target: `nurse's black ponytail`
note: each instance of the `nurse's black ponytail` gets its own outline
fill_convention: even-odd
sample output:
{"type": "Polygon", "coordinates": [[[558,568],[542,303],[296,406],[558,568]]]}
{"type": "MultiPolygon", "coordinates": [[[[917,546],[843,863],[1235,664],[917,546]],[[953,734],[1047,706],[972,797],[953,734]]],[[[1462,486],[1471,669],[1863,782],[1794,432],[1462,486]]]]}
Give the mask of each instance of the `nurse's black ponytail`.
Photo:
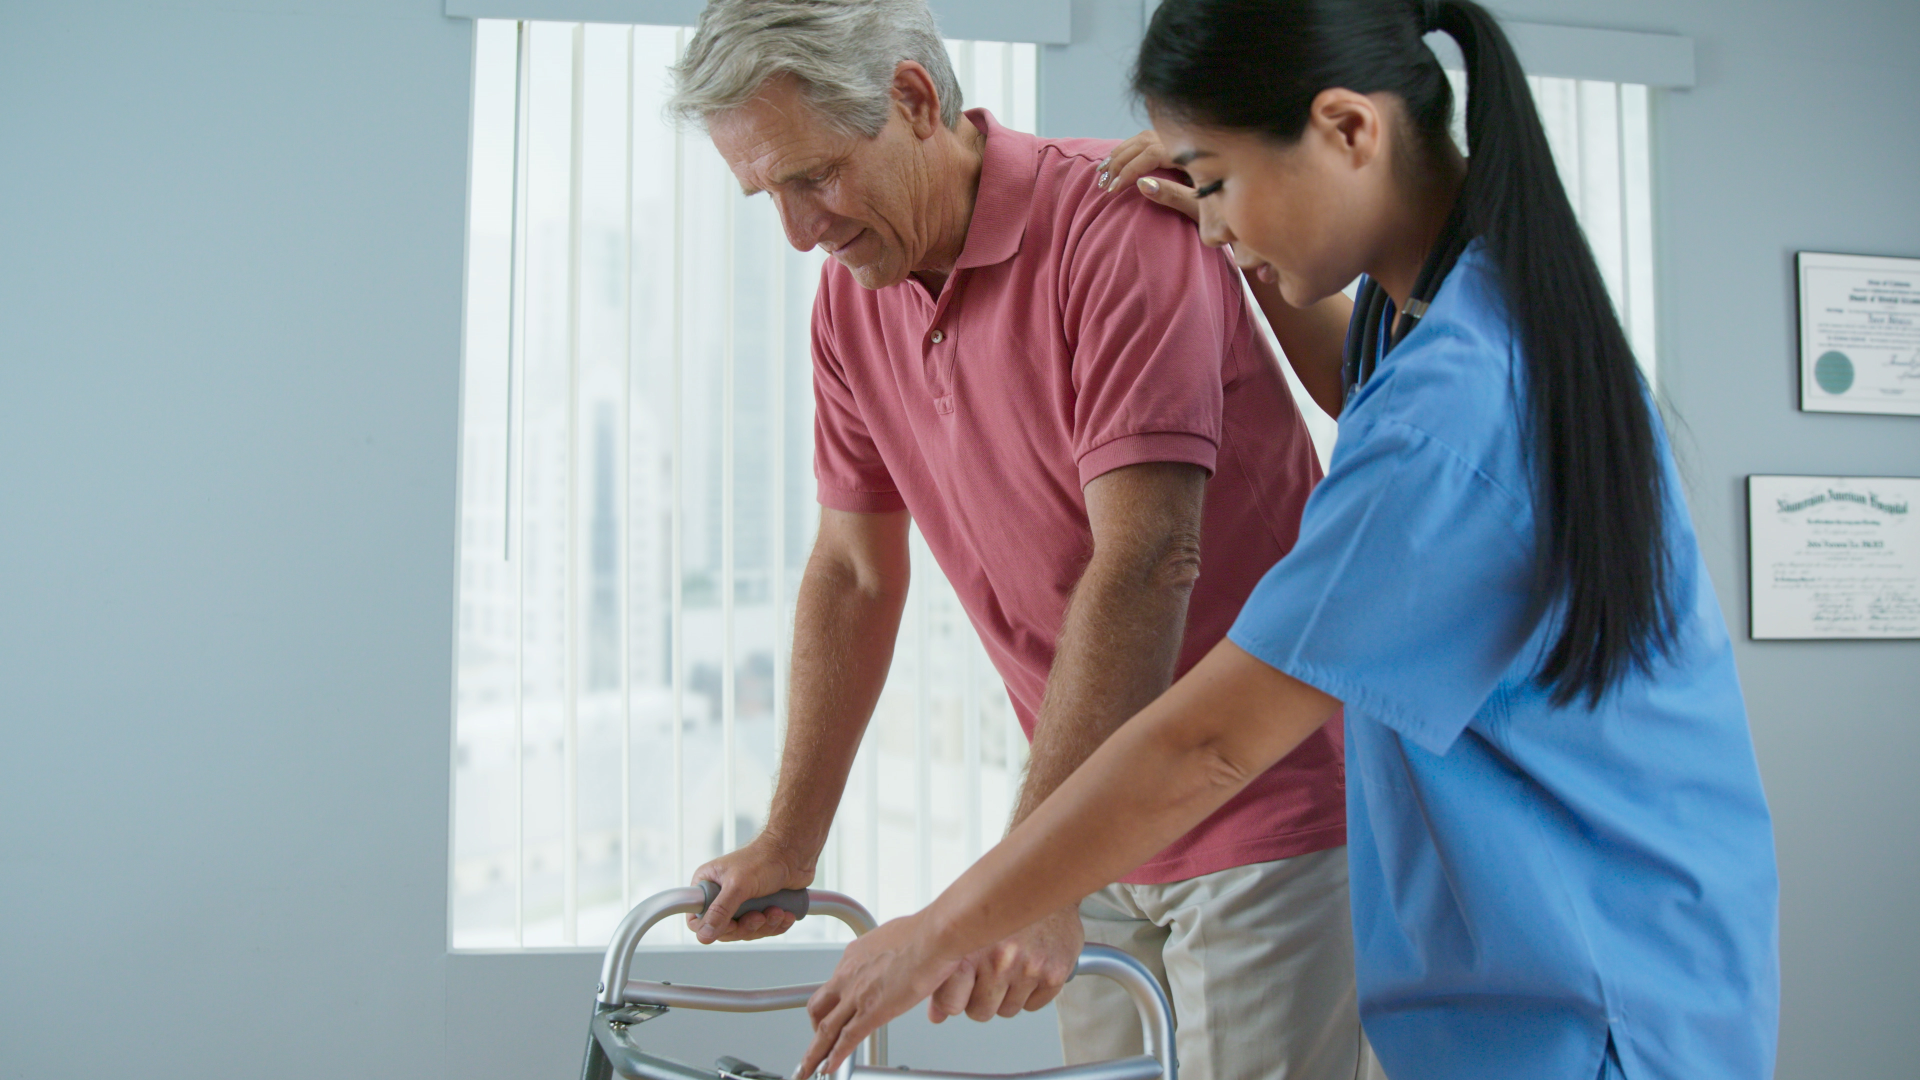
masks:
{"type": "Polygon", "coordinates": [[[1141,49],[1133,85],[1154,109],[1203,126],[1254,132],[1288,145],[1301,137],[1315,96],[1329,88],[1397,95],[1413,133],[1432,161],[1441,160],[1452,112],[1452,89],[1422,34],[1442,30],[1457,40],[1468,67],[1467,129],[1469,161],[1460,207],[1467,231],[1486,240],[1526,357],[1529,437],[1535,446],[1541,597],[1560,602],[1560,625],[1537,676],[1562,705],[1582,697],[1591,705],[1632,668],[1645,669],[1672,637],[1676,618],[1664,545],[1667,491],[1639,369],[1557,172],[1526,81],[1505,34],[1487,11],[1469,0],[1166,0],[1156,13],[1141,49]]]}

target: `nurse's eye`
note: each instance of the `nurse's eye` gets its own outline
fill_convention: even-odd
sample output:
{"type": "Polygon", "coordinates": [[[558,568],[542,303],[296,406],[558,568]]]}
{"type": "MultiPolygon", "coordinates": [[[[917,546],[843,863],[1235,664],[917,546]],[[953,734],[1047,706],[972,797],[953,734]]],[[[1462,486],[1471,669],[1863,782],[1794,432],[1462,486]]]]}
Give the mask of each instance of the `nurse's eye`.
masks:
{"type": "Polygon", "coordinates": [[[1223,188],[1224,183],[1224,179],[1220,179],[1195,190],[1195,199],[1204,198],[1216,194],[1223,188]]]}

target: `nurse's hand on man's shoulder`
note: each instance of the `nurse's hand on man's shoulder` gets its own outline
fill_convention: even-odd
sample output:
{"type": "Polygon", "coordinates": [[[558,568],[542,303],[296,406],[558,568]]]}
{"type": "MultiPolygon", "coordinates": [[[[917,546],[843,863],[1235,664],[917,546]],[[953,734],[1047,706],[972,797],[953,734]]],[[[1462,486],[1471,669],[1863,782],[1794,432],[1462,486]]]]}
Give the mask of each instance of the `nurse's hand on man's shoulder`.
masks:
{"type": "Polygon", "coordinates": [[[720,892],[702,915],[688,915],[688,925],[701,943],[750,940],[783,934],[795,924],[795,916],[779,908],[747,913],[734,920],[733,913],[743,902],[786,889],[808,888],[813,879],[813,864],[799,859],[779,847],[764,833],[742,848],[704,864],[693,873],[693,882],[711,881],[720,886],[720,892]]]}
{"type": "Polygon", "coordinates": [[[1150,128],[1120,143],[1099,167],[1095,183],[1109,194],[1133,186],[1149,200],[1176,210],[1197,221],[1199,212],[1194,187],[1165,178],[1147,176],[1153,171],[1174,168],[1156,133],[1150,128]]]}
{"type": "MultiPolygon", "coordinates": [[[[1148,129],[1120,143],[1100,165],[1095,181],[1103,190],[1112,193],[1132,185],[1148,200],[1178,211],[1198,223],[1199,206],[1194,187],[1167,178],[1146,175],[1155,171],[1175,168],[1155,132],[1148,129]]],[[[1245,273],[1259,281],[1271,285],[1276,279],[1270,266],[1258,258],[1243,257],[1236,249],[1233,253],[1236,262],[1245,273]]]]}
{"type": "Polygon", "coordinates": [[[1022,1011],[1038,1010],[1053,1001],[1074,971],[1084,941],[1083,928],[1076,908],[1069,908],[1036,922],[1017,934],[964,958],[958,967],[928,999],[928,1018],[936,1023],[962,1013],[977,1021],[987,1021],[995,1016],[1012,1017],[1022,1011]]]}

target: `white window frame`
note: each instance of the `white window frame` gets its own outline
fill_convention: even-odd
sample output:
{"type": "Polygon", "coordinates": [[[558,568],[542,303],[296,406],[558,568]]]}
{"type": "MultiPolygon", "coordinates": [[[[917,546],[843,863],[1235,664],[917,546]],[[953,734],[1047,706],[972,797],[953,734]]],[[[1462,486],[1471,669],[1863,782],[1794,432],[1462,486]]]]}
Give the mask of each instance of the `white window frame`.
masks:
{"type": "MultiPolygon", "coordinates": [[[[499,19],[573,23],[609,23],[635,25],[691,26],[696,23],[706,0],[446,0],[444,11],[449,17],[499,19]]],[[[948,39],[1064,45],[1071,41],[1071,0],[933,0],[932,6],[944,37],[948,39]]]]}
{"type": "MultiPolygon", "coordinates": [[[[1137,129],[1140,122],[1125,94],[1123,66],[1113,58],[1130,56],[1156,0],[1027,0],[934,0],[945,34],[981,39],[1041,43],[1038,116],[1033,127],[1042,134],[1123,136],[1137,129]],[[1082,9],[1077,23],[1071,18],[1075,7],[1082,9]]],[[[1683,37],[1510,23],[1507,29],[1531,74],[1637,85],[1613,90],[1617,94],[1692,86],[1694,79],[1693,42],[1683,37]]],[[[684,27],[696,17],[703,0],[446,0],[447,15],[462,18],[502,17],[684,27]]],[[[1652,254],[1650,237],[1643,243],[1628,242],[1632,261],[1643,271],[1628,288],[1615,290],[1632,339],[1653,377],[1652,254]]],[[[1323,453],[1331,446],[1333,427],[1300,397],[1323,453]]],[[[916,574],[939,573],[917,538],[913,554],[916,574]]],[[[1449,40],[1438,36],[1431,40],[1447,67],[1461,66],[1449,40]]],[[[968,842],[971,851],[992,840],[970,820],[968,842]]],[[[777,711],[784,710],[784,663],[779,663],[775,676],[777,711]]],[[[924,865],[915,872],[919,892],[931,885],[924,865]]],[[[915,642],[903,634],[901,651],[914,650],[915,642]]],[[[928,787],[922,762],[919,767],[923,800],[928,787]]],[[[919,622],[928,619],[922,594],[919,622]]],[[[1651,171],[1651,164],[1643,159],[1636,167],[1651,171]]],[[[1642,134],[1650,147],[1651,131],[1642,134]]]]}
{"type": "MultiPolygon", "coordinates": [[[[476,34],[476,80],[486,71],[499,71],[504,61],[519,72],[517,84],[489,82],[488,108],[499,115],[507,101],[501,87],[511,85],[512,125],[488,128],[497,131],[483,164],[478,111],[483,107],[477,88],[473,209],[470,211],[470,231],[482,217],[493,220],[496,239],[480,245],[480,232],[469,231],[470,274],[486,250],[494,263],[515,267],[512,277],[493,277],[499,295],[478,295],[478,277],[469,282],[468,339],[463,363],[462,484],[461,483],[462,593],[461,662],[455,679],[462,684],[455,719],[453,843],[450,845],[449,946],[458,951],[596,948],[608,922],[583,927],[593,891],[604,893],[605,881],[590,891],[582,873],[590,865],[583,851],[603,843],[616,843],[623,905],[635,902],[650,888],[678,883],[707,856],[705,827],[688,808],[718,803],[722,851],[745,837],[735,835],[736,814],[755,804],[764,809],[764,791],[736,790],[736,773],[759,785],[761,773],[752,760],[764,756],[763,742],[778,746],[784,714],[786,639],[797,576],[784,555],[798,528],[787,520],[789,458],[802,473],[806,462],[796,454],[786,453],[781,427],[788,390],[805,397],[806,380],[804,307],[770,320],[768,341],[744,342],[735,350],[730,307],[713,313],[726,342],[711,358],[717,367],[696,374],[717,381],[720,404],[712,422],[720,432],[718,459],[708,460],[692,449],[699,433],[681,430],[701,353],[694,351],[693,338],[703,327],[688,326],[682,347],[683,285],[680,270],[669,274],[674,298],[664,311],[671,311],[672,344],[654,340],[648,351],[672,357],[671,400],[681,404],[665,410],[672,418],[671,630],[667,633],[673,722],[660,731],[672,731],[673,882],[642,881],[635,895],[636,800],[644,807],[649,794],[635,766],[637,718],[660,711],[640,709],[639,680],[630,678],[637,637],[645,636],[631,618],[637,589],[652,598],[657,590],[646,563],[632,563],[634,543],[652,526],[640,505],[628,512],[626,499],[635,490],[628,464],[641,464],[649,459],[644,451],[637,458],[629,440],[636,429],[628,410],[634,406],[633,386],[642,375],[636,350],[635,326],[650,319],[651,326],[665,326],[669,318],[658,305],[641,307],[638,302],[646,291],[635,286],[636,242],[647,221],[635,228],[636,167],[657,171],[665,157],[673,158],[673,174],[679,176],[671,204],[676,221],[693,222],[678,207],[712,203],[698,221],[725,221],[720,249],[709,246],[706,258],[724,260],[723,281],[734,282],[732,256],[710,253],[741,250],[732,238],[738,233],[752,251],[762,240],[774,254],[765,265],[772,279],[768,296],[785,296],[788,277],[808,286],[817,271],[819,256],[796,255],[788,249],[766,200],[745,205],[719,160],[697,131],[671,135],[671,151],[663,143],[635,158],[634,121],[649,107],[635,97],[634,77],[647,79],[634,52],[636,28],[616,24],[550,24],[519,20],[484,26],[486,36],[476,34]],[[737,668],[751,649],[743,640],[737,650],[734,588],[718,588],[718,610],[698,617],[720,623],[717,702],[714,704],[720,743],[710,753],[696,753],[689,730],[690,679],[687,645],[714,635],[689,634],[682,616],[695,614],[692,604],[682,604],[680,587],[691,580],[685,570],[698,564],[681,560],[686,547],[686,498],[698,496],[698,479],[689,475],[686,497],[681,493],[683,462],[706,462],[711,484],[719,490],[718,517],[707,523],[719,535],[720,561],[711,568],[721,582],[740,580],[745,559],[736,562],[734,509],[751,505],[771,518],[768,535],[741,536],[742,555],[754,539],[769,542],[775,554],[768,569],[772,599],[759,601],[762,608],[772,604],[772,729],[735,738],[737,668]],[[592,823],[580,810],[589,805],[605,810],[605,780],[598,801],[582,802],[594,780],[588,775],[589,764],[598,776],[615,753],[605,742],[605,692],[596,699],[588,673],[594,635],[588,632],[589,478],[607,472],[604,466],[588,467],[591,433],[585,403],[594,396],[583,391],[595,383],[587,361],[597,355],[623,371],[613,375],[626,389],[612,389],[612,400],[619,403],[614,498],[620,504],[614,558],[617,559],[619,688],[613,723],[619,725],[618,785],[621,810],[615,839],[606,834],[605,814],[597,812],[592,823]],[[511,730],[482,740],[464,726],[481,722],[465,687],[473,623],[488,621],[468,604],[469,579],[492,575],[493,587],[513,610],[493,622],[511,623],[505,642],[495,641],[514,655],[507,694],[511,708],[485,722],[497,729],[511,716],[511,730]],[[489,806],[504,797],[500,810],[512,821],[513,838],[501,864],[476,863],[469,845],[463,847],[463,821],[471,822],[473,793],[464,786],[462,756],[492,746],[506,755],[512,792],[495,790],[483,800],[489,806]],[[760,433],[742,427],[739,441],[734,436],[736,410],[732,404],[740,394],[763,389],[747,381],[758,377],[746,372],[768,366],[773,384],[769,427],[773,449],[760,467],[771,472],[770,508],[756,496],[735,500],[733,455],[737,443],[759,444],[760,433]],[[619,248],[623,232],[626,271],[600,271],[600,281],[624,297],[625,332],[597,338],[587,330],[582,298],[598,289],[582,253],[592,253],[596,220],[619,248]],[[511,936],[477,939],[462,929],[463,883],[504,875],[512,890],[511,936]],[[617,86],[594,91],[583,67],[597,42],[618,44],[624,29],[628,72],[624,104],[617,86]],[[600,174],[584,158],[620,139],[620,125],[629,127],[625,166],[625,225],[620,220],[617,200],[596,217],[591,209],[594,178],[620,185],[617,148],[603,156],[600,174]],[[530,905],[529,880],[551,881],[554,871],[539,864],[559,867],[564,883],[557,932],[551,914],[536,916],[530,905]],[[528,314],[528,291],[558,288],[564,295],[549,304],[545,351],[529,351],[529,328],[539,329],[528,314]],[[503,445],[511,463],[502,474],[494,452],[470,458],[469,440],[485,436],[488,425],[498,429],[507,415],[503,445]],[[565,384],[553,401],[565,401],[559,412],[549,400],[537,417],[530,404],[541,397],[538,387],[529,387],[532,365],[561,358],[545,378],[550,389],[565,384]],[[538,195],[522,191],[523,185],[544,191],[547,242],[544,262],[534,263],[539,237],[533,236],[529,202],[538,195]],[[558,595],[570,599],[543,602],[547,630],[534,644],[525,628],[536,607],[529,606],[529,596],[558,595]],[[529,523],[549,530],[543,577],[529,578],[528,561],[540,561],[538,543],[529,546],[529,523]],[[626,119],[595,135],[592,116],[597,101],[626,119]],[[560,64],[571,48],[571,90],[565,74],[553,68],[540,69],[532,61],[537,46],[539,53],[560,64]],[[529,158],[528,145],[554,138],[544,168],[529,158]],[[505,365],[490,360],[492,367],[476,367],[475,348],[493,348],[505,365]],[[529,462],[544,462],[548,480],[528,486],[529,462]],[[538,773],[553,790],[536,796],[530,758],[541,760],[538,773]],[[711,159],[697,181],[684,171],[694,159],[711,159]],[[537,707],[532,676],[537,666],[546,675],[537,707]],[[526,441],[545,424],[544,453],[526,441]],[[511,163],[511,192],[501,189],[502,164],[511,163]],[[526,936],[530,926],[545,926],[539,943],[526,936]],[[735,770],[735,749],[754,755],[735,770]],[[539,69],[560,81],[533,84],[539,69]],[[706,796],[707,780],[697,780],[699,772],[715,772],[706,796]],[[552,334],[564,320],[564,346],[552,334]],[[599,723],[604,733],[594,742],[592,724],[599,723]],[[537,836],[528,824],[547,820],[537,836]],[[740,358],[741,378],[735,378],[736,351],[740,358]],[[510,129],[512,154],[504,142],[510,129]]],[[[895,671],[906,674],[891,681],[874,726],[890,716],[897,744],[907,735],[911,761],[880,766],[882,749],[870,731],[842,812],[854,816],[856,837],[839,826],[823,856],[822,881],[828,887],[844,887],[883,910],[924,903],[955,867],[948,866],[962,852],[969,863],[998,833],[1026,747],[983,651],[917,532],[912,542],[915,582],[895,657],[895,671]],[[944,703],[960,710],[965,759],[944,764],[929,753],[936,727],[929,708],[944,703]],[[910,876],[879,873],[883,809],[893,815],[885,826],[890,842],[889,866],[901,862],[899,815],[906,814],[915,852],[910,876]],[[961,796],[956,806],[934,805],[934,783],[961,796]],[[939,700],[930,701],[926,671],[943,670],[939,700]],[[929,647],[937,628],[942,642],[966,634],[966,648],[929,647]],[[943,852],[937,866],[932,851],[937,840],[943,852]],[[883,893],[896,894],[889,903],[873,903],[883,893]],[[902,780],[911,786],[900,805],[902,780]]],[[[1031,45],[951,41],[957,68],[971,95],[994,108],[1003,120],[1030,129],[1038,61],[1031,45]],[[1007,116],[994,99],[1028,101],[1027,112],[1007,116]],[[1024,50],[1027,75],[1019,78],[1016,58],[1024,50]]],[[[677,223],[671,264],[685,271],[694,264],[684,260],[700,250],[691,232],[683,244],[677,223]]],[[[650,796],[660,805],[640,812],[666,813],[664,788],[655,788],[650,796]]],[[[769,621],[764,611],[752,616],[763,638],[769,621]]],[[[677,925],[657,934],[664,944],[679,937],[677,925]]],[[[646,27],[658,47],[665,25],[646,27]]],[[[672,34],[682,48],[689,31],[677,26],[672,34]]],[[[746,637],[748,609],[742,607],[739,636],[746,637]]],[[[723,303],[733,303],[734,285],[725,285],[723,303]]],[[[650,856],[657,878],[661,855],[650,856]]],[[[662,261],[666,252],[640,256],[662,261]]],[[[670,749],[662,743],[657,756],[665,758],[670,749]]],[[[654,370],[654,377],[666,380],[665,370],[654,370]]],[[[668,382],[659,382],[660,391],[669,391],[668,382]]]]}

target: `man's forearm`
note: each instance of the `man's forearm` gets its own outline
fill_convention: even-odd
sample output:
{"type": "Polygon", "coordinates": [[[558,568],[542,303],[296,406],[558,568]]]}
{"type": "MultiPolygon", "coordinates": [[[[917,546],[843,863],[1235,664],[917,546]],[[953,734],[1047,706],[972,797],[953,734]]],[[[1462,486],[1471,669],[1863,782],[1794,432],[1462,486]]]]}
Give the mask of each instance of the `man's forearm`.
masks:
{"type": "Polygon", "coordinates": [[[1199,565],[1199,539],[1196,531],[1148,549],[1107,554],[1097,552],[1076,587],[1065,618],[1034,735],[1029,765],[1012,824],[1024,819],[1121,725],[1170,686],[1184,634],[1188,602],[1199,565]]]}
{"type": "Polygon", "coordinates": [[[824,844],[867,723],[883,689],[904,605],[906,582],[863,582],[852,569],[816,555],[803,578],[797,601],[793,655],[790,663],[789,718],[777,784],[765,832],[776,845],[811,869],[824,844]]]}

